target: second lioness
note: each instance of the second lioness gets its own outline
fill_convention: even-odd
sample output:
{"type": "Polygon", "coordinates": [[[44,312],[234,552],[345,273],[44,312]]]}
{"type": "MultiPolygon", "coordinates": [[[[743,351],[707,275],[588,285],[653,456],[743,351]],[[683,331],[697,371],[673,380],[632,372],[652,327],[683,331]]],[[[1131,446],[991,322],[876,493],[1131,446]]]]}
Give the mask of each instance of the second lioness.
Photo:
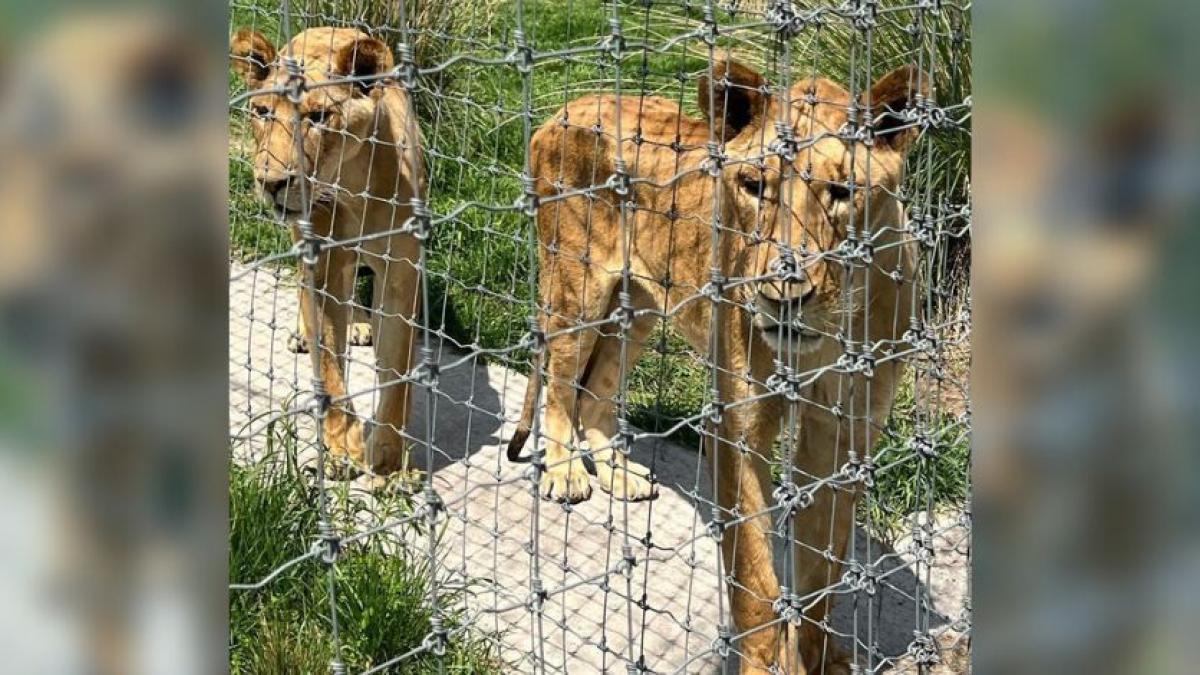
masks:
{"type": "Polygon", "coordinates": [[[743,673],[848,673],[847,661],[834,653],[820,627],[828,608],[827,600],[812,601],[797,635],[781,629],[774,605],[781,588],[772,565],[772,448],[786,419],[796,420],[795,479],[812,503],[794,513],[794,594],[808,601],[838,579],[859,485],[854,479],[816,481],[841,474],[852,452],[866,453],[890,411],[901,366],[895,355],[910,321],[916,252],[902,231],[903,209],[896,199],[905,159],[917,132],[898,112],[926,92],[923,76],[907,66],[882,77],[856,102],[842,86],[828,80],[805,78],[771,97],[761,75],[737,64],[722,64],[700,82],[699,103],[710,121],[690,117],[664,98],[602,95],[575,99],[537,130],[532,140],[532,170],[541,204],[537,214],[545,380],[532,376],[521,422],[508,450],[514,458],[530,434],[539,388],[545,388],[543,497],[571,502],[589,498],[592,488],[575,440],[577,429],[590,447],[601,488],[622,499],[649,498],[655,489],[647,470],[614,450],[618,437],[614,404],[624,365],[631,369],[663,313],[699,353],[708,354],[717,374],[716,437],[707,439],[724,529],[721,540],[743,673]],[[873,122],[868,144],[851,139],[845,133],[851,106],[873,122]],[[779,384],[794,381],[795,417],[779,384]]]}

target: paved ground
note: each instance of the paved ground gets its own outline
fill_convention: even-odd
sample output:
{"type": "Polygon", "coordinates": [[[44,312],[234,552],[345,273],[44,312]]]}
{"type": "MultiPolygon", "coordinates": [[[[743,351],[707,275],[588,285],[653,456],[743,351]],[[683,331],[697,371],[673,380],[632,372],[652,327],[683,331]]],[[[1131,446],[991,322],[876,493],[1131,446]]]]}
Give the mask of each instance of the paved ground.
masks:
{"type": "MultiPolygon", "coordinates": [[[[502,448],[519,413],[525,377],[448,350],[441,355],[443,368],[436,400],[433,483],[451,515],[437,545],[443,569],[473,585],[466,610],[477,614],[477,626],[500,633],[516,672],[532,672],[535,661],[545,663],[548,673],[625,672],[628,657],[644,656],[646,668],[655,672],[721,672],[720,660],[711,651],[723,603],[717,549],[704,530],[710,513],[707,469],[696,451],[661,442],[644,442],[636,449],[641,463],[654,466],[661,483],[659,500],[638,504],[615,502],[597,489],[591,500],[570,509],[531,498],[526,465],[506,462],[502,448]],[[535,575],[548,593],[542,613],[531,611],[528,604],[535,575]],[[639,561],[628,576],[619,570],[625,545],[639,561]]],[[[876,561],[882,581],[874,597],[843,595],[836,608],[833,629],[878,645],[880,656],[901,657],[910,643],[918,615],[931,626],[946,653],[944,666],[932,672],[965,672],[965,644],[954,622],[964,615],[967,591],[969,529],[956,513],[939,520],[934,563],[916,569],[906,541],[897,543],[895,551],[859,535],[858,558],[876,561]]],[[[285,350],[295,320],[296,292],[287,274],[265,270],[250,273],[235,264],[231,286],[231,432],[249,439],[251,449],[261,442],[264,419],[287,406],[290,398],[311,381],[307,355],[299,358],[285,350]]],[[[351,390],[368,392],[373,387],[370,347],[352,349],[351,390]]],[[[425,396],[419,395],[411,415],[413,436],[424,439],[425,396]]],[[[360,413],[374,408],[369,392],[355,403],[360,413]]],[[[895,672],[916,672],[912,659],[899,661],[895,672]]],[[[429,542],[412,539],[412,545],[423,551],[429,542]]]]}

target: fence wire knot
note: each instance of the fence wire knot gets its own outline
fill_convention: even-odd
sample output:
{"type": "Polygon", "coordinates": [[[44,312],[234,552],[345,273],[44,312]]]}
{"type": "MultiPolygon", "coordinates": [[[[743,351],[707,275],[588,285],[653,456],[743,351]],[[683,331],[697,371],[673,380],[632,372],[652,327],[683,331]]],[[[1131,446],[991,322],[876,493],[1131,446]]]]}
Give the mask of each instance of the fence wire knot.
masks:
{"type": "Polygon", "coordinates": [[[794,482],[786,481],[773,491],[773,499],[780,508],[781,512],[780,519],[785,518],[791,515],[794,511],[806,509],[813,504],[814,498],[811,490],[802,490],[794,482]]]}
{"type": "Polygon", "coordinates": [[[766,11],[764,18],[775,30],[784,39],[793,37],[802,33],[806,26],[806,22],[799,14],[794,3],[789,0],[776,0],[766,11]]]}
{"type": "Polygon", "coordinates": [[[841,580],[848,589],[854,592],[864,592],[868,595],[873,596],[878,592],[878,571],[875,565],[855,560],[846,562],[846,569],[841,580]]]}
{"type": "Polygon", "coordinates": [[[287,79],[284,86],[284,92],[287,99],[292,103],[297,105],[302,101],[303,95],[307,90],[307,83],[304,73],[302,62],[294,58],[285,56],[281,58],[281,62],[287,75],[287,79]]]}
{"type": "Polygon", "coordinates": [[[725,659],[729,656],[732,645],[732,636],[729,628],[723,625],[718,630],[718,636],[713,642],[712,649],[720,658],[725,659]]]}
{"type": "Polygon", "coordinates": [[[331,524],[325,520],[320,520],[318,523],[318,538],[311,547],[311,551],[319,556],[324,563],[332,565],[336,562],[341,551],[341,540],[334,530],[331,524]]]}
{"type": "Polygon", "coordinates": [[[935,640],[928,633],[922,632],[914,632],[914,640],[909,644],[907,652],[913,659],[918,666],[930,667],[938,665],[941,661],[940,654],[935,640]]]}
{"type": "Polygon", "coordinates": [[[413,221],[411,229],[411,233],[418,241],[424,241],[428,239],[432,230],[432,214],[425,200],[414,196],[410,201],[413,217],[413,221]]]}
{"type": "Polygon", "coordinates": [[[792,625],[799,626],[803,620],[803,608],[799,598],[796,594],[792,593],[787,586],[781,586],[779,596],[772,605],[773,612],[784,621],[792,625]]]}

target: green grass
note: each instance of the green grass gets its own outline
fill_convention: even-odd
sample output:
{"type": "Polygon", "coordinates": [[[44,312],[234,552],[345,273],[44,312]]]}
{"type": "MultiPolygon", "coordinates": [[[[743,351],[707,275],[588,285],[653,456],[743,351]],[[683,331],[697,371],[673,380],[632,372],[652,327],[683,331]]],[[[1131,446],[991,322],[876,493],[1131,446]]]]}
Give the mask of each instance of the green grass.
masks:
{"type": "Polygon", "coordinates": [[[964,506],[969,499],[970,481],[970,447],[969,424],[930,404],[918,404],[913,378],[910,372],[901,384],[892,414],[873,452],[874,484],[859,504],[859,521],[868,525],[872,532],[888,541],[911,530],[910,514],[964,506]],[[932,452],[921,453],[915,447],[919,427],[932,452]]]}
{"type": "MultiPolygon", "coordinates": [[[[425,79],[415,101],[430,154],[430,203],[435,214],[446,214],[468,202],[508,206],[522,197],[519,175],[524,160],[522,76],[512,67],[459,63],[425,79]]],[[[436,228],[429,242],[430,323],[453,342],[467,348],[501,349],[516,344],[529,329],[528,318],[533,302],[531,221],[517,212],[471,208],[436,228]]],[[[670,329],[661,330],[666,353],[647,352],[630,376],[628,415],[634,425],[660,432],[700,412],[707,388],[708,368],[670,329]]],[[[970,92],[970,45],[956,47],[945,36],[970,24],[957,25],[960,16],[949,11],[927,29],[942,36],[913,39],[901,29],[918,16],[907,10],[883,14],[872,44],[872,78],[912,58],[916,48],[937,55],[932,67],[941,105],[961,101],[970,92]]],[[[525,25],[532,48],[541,52],[594,43],[609,32],[609,3],[554,0],[527,0],[525,25]]],[[[695,114],[694,78],[680,84],[677,73],[696,74],[707,65],[707,54],[695,39],[661,54],[632,54],[621,64],[623,90],[667,96],[695,114]]],[[[532,123],[535,127],[566,101],[588,92],[612,90],[614,69],[594,54],[578,59],[560,59],[536,65],[531,76],[532,123]]],[[[968,187],[970,130],[931,133],[919,143],[911,159],[914,175],[954,203],[964,201],[968,187]]],[[[290,237],[255,209],[244,162],[231,162],[231,216],[235,256],[249,260],[289,248],[290,237]]],[[[805,72],[811,67],[843,83],[852,69],[863,79],[865,55],[853,32],[833,22],[797,42],[794,69],[805,72]]],[[[502,57],[510,50],[516,22],[512,3],[489,2],[466,5],[450,2],[443,5],[459,7],[459,21],[442,29],[450,34],[479,40],[471,50],[480,57],[502,57]]],[[[622,29],[628,42],[655,42],[698,26],[701,3],[691,10],[667,2],[647,8],[638,1],[621,5],[622,29]]],[[[916,480],[906,464],[880,478],[879,516],[918,507],[916,480]]],[[[725,32],[717,42],[740,59],[772,73],[770,40],[757,30],[725,32]]],[[[252,25],[272,36],[278,32],[278,12],[275,0],[252,0],[251,4],[233,6],[234,25],[252,25]]],[[[930,462],[936,503],[955,503],[961,491],[955,482],[964,460],[930,462]]],[[[969,238],[956,239],[941,265],[962,293],[969,256],[969,238]]],[[[416,58],[425,65],[440,61],[451,51],[468,49],[463,43],[419,43],[416,58]]],[[[370,25],[385,26],[386,2],[375,9],[354,0],[336,14],[363,16],[370,25]]],[[[528,354],[518,351],[500,359],[504,365],[527,373],[528,354]]],[[[696,431],[685,426],[672,438],[690,447],[698,447],[696,431]]],[[[753,17],[720,14],[717,19],[726,26],[754,21],[753,17]]],[[[446,17],[432,10],[423,15],[433,25],[446,17]]],[[[390,28],[380,34],[395,43],[399,35],[390,28]]],[[[878,452],[896,453],[886,438],[878,452]]],[[[956,444],[946,458],[966,455],[956,444]]]]}
{"type": "MultiPolygon", "coordinates": [[[[343,550],[336,564],[337,611],[342,657],[350,672],[360,671],[421,646],[431,627],[429,595],[433,581],[422,557],[384,551],[383,542],[398,535],[391,531],[343,550]]],[[[306,560],[257,591],[233,590],[230,599],[230,672],[260,675],[285,675],[327,672],[334,657],[328,595],[328,566],[316,560],[306,560]]],[[[316,493],[293,467],[264,464],[249,467],[233,464],[230,475],[230,578],[233,583],[257,582],[284,563],[306,552],[318,536],[316,493]]],[[[502,673],[490,642],[470,629],[453,636],[443,658],[424,651],[387,672],[502,673]]],[[[348,528],[357,504],[344,493],[332,493],[335,527],[348,528]]],[[[439,606],[452,606],[459,598],[443,584],[438,584],[439,606]]],[[[404,512],[404,504],[392,504],[373,509],[379,519],[404,512]]],[[[462,618],[453,610],[445,612],[445,625],[453,630],[462,618]]]]}

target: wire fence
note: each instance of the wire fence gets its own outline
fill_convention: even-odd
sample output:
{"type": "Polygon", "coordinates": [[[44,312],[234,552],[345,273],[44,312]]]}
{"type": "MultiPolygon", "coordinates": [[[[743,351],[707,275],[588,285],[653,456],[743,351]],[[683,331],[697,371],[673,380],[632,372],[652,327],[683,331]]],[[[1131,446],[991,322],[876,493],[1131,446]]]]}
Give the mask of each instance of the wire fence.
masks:
{"type": "Polygon", "coordinates": [[[233,456],[231,662],[237,672],[967,672],[969,668],[969,286],[970,6],[948,2],[499,1],[374,3],[351,0],[234,0],[231,6],[231,448],[233,456]],[[285,474],[301,487],[279,501],[253,486],[276,485],[285,474]]]}

